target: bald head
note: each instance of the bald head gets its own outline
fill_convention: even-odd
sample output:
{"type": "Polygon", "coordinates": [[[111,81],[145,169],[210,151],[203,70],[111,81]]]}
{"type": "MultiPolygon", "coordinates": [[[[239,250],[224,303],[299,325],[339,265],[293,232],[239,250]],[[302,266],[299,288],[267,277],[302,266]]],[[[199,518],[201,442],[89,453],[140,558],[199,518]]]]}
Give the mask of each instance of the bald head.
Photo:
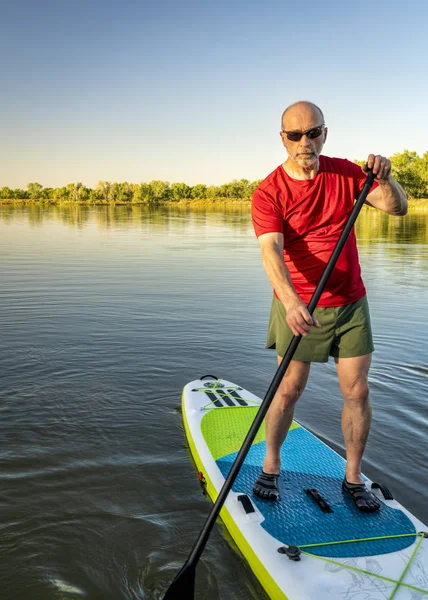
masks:
{"type": "Polygon", "coordinates": [[[324,124],[324,116],[320,108],[312,102],[304,101],[298,101],[288,106],[283,112],[281,120],[281,129],[290,131],[291,130],[299,129],[299,123],[311,121],[319,125],[324,124]]]}
{"type": "Polygon", "coordinates": [[[328,131],[324,123],[324,117],[320,108],[312,102],[300,101],[289,106],[283,113],[281,127],[280,135],[283,145],[287,151],[288,157],[286,164],[289,167],[288,174],[292,172],[295,177],[300,175],[304,180],[309,172],[313,177],[319,167],[319,158],[326,140],[328,131]]]}

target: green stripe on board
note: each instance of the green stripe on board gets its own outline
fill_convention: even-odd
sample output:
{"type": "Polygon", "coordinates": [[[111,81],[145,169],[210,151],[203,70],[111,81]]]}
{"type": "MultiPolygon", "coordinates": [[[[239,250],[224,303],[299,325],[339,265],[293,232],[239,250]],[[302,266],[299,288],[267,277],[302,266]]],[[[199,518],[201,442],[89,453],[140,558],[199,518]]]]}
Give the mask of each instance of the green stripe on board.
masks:
{"type": "MultiPolygon", "coordinates": [[[[225,407],[207,411],[201,422],[201,431],[214,459],[215,460],[233,453],[239,451],[247,433],[258,411],[258,407],[225,407]]],[[[253,443],[254,445],[265,440],[265,426],[263,422],[253,443]]],[[[290,430],[300,427],[297,423],[293,422],[290,430]]]]}

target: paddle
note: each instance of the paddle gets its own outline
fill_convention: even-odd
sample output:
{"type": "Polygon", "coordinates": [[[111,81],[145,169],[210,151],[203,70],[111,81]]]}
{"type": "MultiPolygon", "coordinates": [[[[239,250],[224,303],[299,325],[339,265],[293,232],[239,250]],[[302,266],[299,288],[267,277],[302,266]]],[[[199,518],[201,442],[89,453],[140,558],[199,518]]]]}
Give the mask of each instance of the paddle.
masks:
{"type": "MultiPolygon", "coordinates": [[[[284,356],[268,389],[261,405],[225,481],[187,560],[169,587],[163,600],[194,600],[196,567],[215,522],[228,495],[265,416],[302,337],[302,335],[294,336],[284,356]]],[[[312,315],[327,282],[331,274],[369,192],[373,184],[374,174],[369,170],[367,178],[359,197],[346,223],[342,233],[327,264],[320,280],[308,305],[308,311],[312,315]]]]}

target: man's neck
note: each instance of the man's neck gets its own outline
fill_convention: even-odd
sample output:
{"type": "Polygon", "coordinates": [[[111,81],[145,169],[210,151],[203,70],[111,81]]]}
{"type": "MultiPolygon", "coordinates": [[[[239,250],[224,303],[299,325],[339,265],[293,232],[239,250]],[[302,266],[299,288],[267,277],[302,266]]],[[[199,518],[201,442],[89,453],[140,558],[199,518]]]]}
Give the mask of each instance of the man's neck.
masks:
{"type": "Polygon", "coordinates": [[[308,180],[313,178],[317,175],[319,168],[319,159],[308,168],[304,168],[297,164],[289,157],[283,164],[283,167],[286,173],[291,177],[298,180],[308,180]]]}

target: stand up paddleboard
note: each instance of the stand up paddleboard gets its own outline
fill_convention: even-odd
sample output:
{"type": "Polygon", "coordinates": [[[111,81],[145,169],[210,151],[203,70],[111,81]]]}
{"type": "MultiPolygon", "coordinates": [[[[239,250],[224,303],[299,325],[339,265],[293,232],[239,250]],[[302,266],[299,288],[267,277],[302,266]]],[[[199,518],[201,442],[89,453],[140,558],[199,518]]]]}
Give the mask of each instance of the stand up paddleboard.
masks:
{"type": "MultiPolygon", "coordinates": [[[[381,500],[381,509],[374,513],[360,513],[349,495],[341,491],[341,485],[344,475],[346,461],[298,423],[294,421],[281,451],[282,470],[279,482],[280,502],[262,500],[253,494],[253,485],[260,473],[265,453],[265,439],[264,424],[260,429],[220,513],[223,522],[270,598],[279,600],[428,600],[428,528],[393,499],[389,490],[367,479],[366,484],[381,500]]],[[[183,415],[186,434],[202,483],[211,499],[215,501],[261,403],[261,399],[236,384],[209,376],[191,382],[184,387],[182,399],[183,415]]]]}

